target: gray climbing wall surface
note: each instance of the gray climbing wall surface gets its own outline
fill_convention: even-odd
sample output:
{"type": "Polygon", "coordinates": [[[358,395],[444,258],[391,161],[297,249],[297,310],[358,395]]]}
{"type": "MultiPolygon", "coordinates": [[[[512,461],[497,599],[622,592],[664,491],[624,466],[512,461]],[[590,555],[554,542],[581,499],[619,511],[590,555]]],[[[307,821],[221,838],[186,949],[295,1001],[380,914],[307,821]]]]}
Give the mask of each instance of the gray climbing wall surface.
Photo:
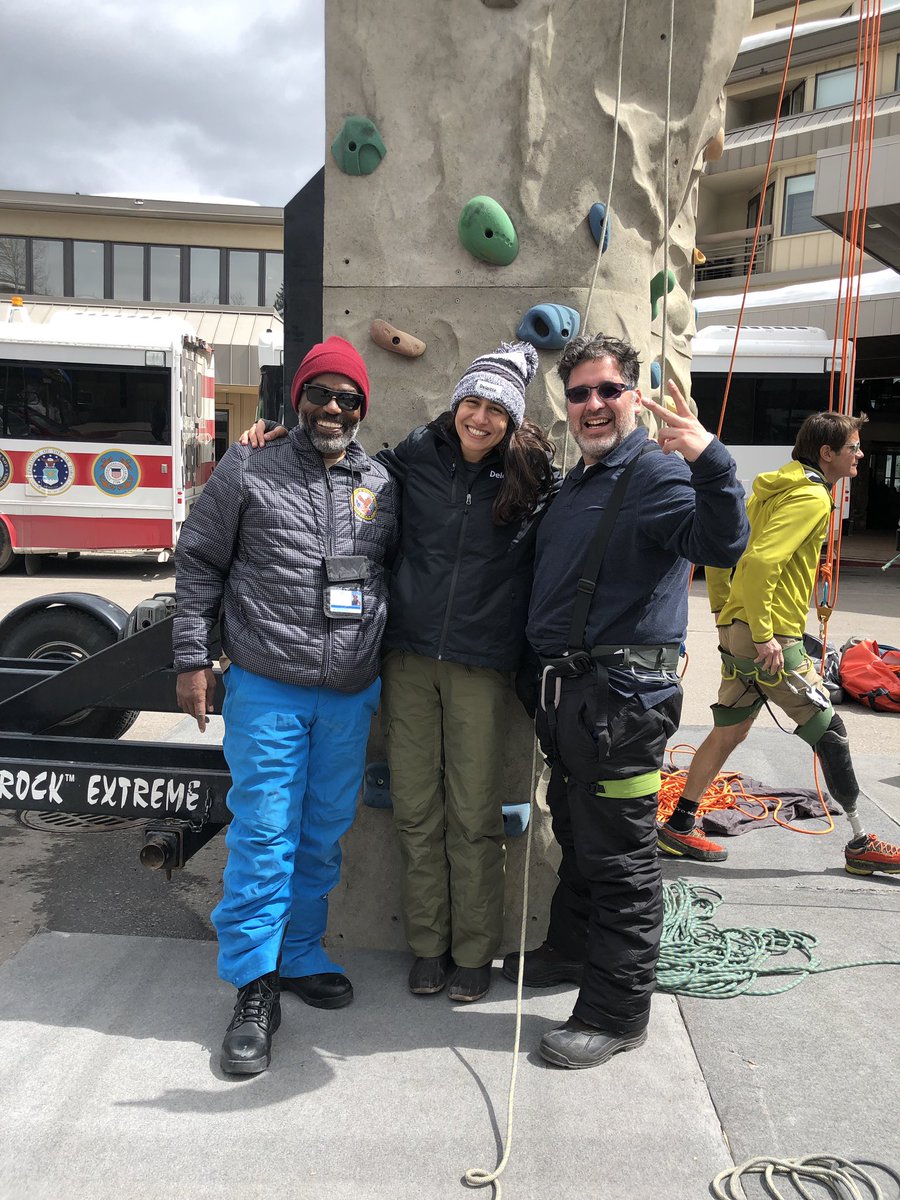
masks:
{"type": "MultiPolygon", "coordinates": [[[[752,10],[751,0],[676,0],[669,138],[664,137],[671,0],[630,0],[625,28],[623,77],[609,232],[590,311],[584,312],[598,248],[586,219],[591,206],[609,194],[615,126],[614,117],[622,0],[522,0],[517,4],[459,0],[328,0],[326,11],[327,140],[330,146],[351,116],[369,119],[387,150],[370,175],[347,175],[329,153],[325,166],[324,331],[343,334],[361,348],[369,364],[374,398],[363,431],[368,449],[391,443],[446,408],[455,382],[473,357],[514,336],[517,325],[531,306],[547,302],[571,306],[582,315],[582,332],[604,331],[631,340],[643,360],[641,388],[650,393],[650,361],[660,353],[661,316],[651,323],[650,282],[663,267],[664,165],[668,157],[669,266],[677,285],[667,296],[667,373],[686,386],[693,321],[691,275],[697,183],[705,148],[723,123],[721,94],[752,10]],[[489,196],[510,216],[518,238],[518,254],[507,266],[484,262],[462,247],[456,227],[467,202],[489,196]],[[426,343],[426,353],[414,358],[394,354],[370,340],[370,325],[376,318],[426,343]]],[[[539,372],[528,392],[528,414],[552,433],[566,468],[576,460],[566,441],[564,404],[553,351],[541,351],[539,372]]],[[[522,800],[530,788],[531,745],[528,724],[511,715],[507,801],[522,800]]],[[[542,823],[535,911],[543,908],[553,875],[544,855],[551,837],[542,823]]],[[[517,928],[520,851],[510,844],[510,939],[517,928]]]]}

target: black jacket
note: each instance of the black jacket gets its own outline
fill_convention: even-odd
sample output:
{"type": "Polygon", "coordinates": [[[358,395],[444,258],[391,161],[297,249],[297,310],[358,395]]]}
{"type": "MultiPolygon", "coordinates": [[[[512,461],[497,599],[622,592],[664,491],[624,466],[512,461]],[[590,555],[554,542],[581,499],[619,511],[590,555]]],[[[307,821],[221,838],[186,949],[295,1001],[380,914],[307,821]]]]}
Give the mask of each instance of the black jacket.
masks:
{"type": "Polygon", "coordinates": [[[559,482],[556,476],[548,493],[540,498],[535,514],[506,526],[495,525],[490,512],[503,480],[502,458],[495,449],[474,469],[466,463],[447,413],[426,426],[416,428],[392,450],[381,451],[375,456],[402,485],[401,545],[394,566],[385,644],[432,658],[509,671],[517,669],[524,647],[524,630],[531,590],[536,529],[559,482]]]}
{"type": "Polygon", "coordinates": [[[371,460],[358,443],[351,443],[344,458],[329,470],[300,427],[295,427],[289,436],[260,451],[235,443],[218,463],[181,532],[176,553],[176,588],[178,605],[173,634],[176,670],[183,671],[209,666],[209,633],[222,608],[222,646],[229,658],[251,672],[289,683],[355,693],[371,684],[380,669],[379,647],[387,613],[388,591],[385,568],[397,543],[399,488],[383,467],[371,460]],[[325,556],[358,555],[369,559],[361,620],[330,619],[324,615],[325,556]]]}

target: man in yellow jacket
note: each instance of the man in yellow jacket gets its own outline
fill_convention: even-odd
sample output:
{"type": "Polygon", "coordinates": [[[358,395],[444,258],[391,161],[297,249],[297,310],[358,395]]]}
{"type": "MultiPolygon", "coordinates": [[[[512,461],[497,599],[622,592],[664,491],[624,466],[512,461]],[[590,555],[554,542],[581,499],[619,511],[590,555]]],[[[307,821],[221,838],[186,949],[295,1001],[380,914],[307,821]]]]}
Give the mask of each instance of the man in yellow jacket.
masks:
{"type": "Polygon", "coordinates": [[[666,853],[710,862],[725,860],[728,851],[705,837],[695,818],[700,800],[734,749],[745,739],[765,702],[779,706],[796,724],[795,733],[818,753],[829,792],[845,811],[853,834],[845,849],[845,868],[852,873],[900,872],[900,848],[865,832],[857,811],[858,785],[849,751],[849,740],[842,719],[834,713],[821,679],[804,649],[802,640],[822,546],[834,506],[832,488],[841,478],[855,478],[861,454],[858,430],[866,418],[827,412],[810,415],[800,427],[790,463],[774,472],[761,474],[754,482],[747,509],[751,530],[748,546],[733,573],[709,567],[706,572],[709,597],[718,628],[724,673],[717,701],[713,706],[714,727],[694,756],[678,807],[658,832],[658,847],[666,853]]]}

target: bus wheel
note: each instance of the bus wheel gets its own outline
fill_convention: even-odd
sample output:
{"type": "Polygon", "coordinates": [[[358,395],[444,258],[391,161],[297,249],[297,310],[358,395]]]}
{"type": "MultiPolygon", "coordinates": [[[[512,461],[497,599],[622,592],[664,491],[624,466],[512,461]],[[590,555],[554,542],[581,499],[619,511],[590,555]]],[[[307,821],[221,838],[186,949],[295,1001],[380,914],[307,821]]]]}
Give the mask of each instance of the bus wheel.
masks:
{"type": "MultiPolygon", "coordinates": [[[[0,656],[12,658],[63,660],[68,663],[79,662],[106,648],[117,640],[114,631],[88,614],[68,607],[56,606],[28,615],[0,641],[0,656]]],[[[131,727],[139,714],[133,710],[97,708],[81,710],[47,731],[52,734],[91,738],[118,739],[131,727]]]]}
{"type": "Polygon", "coordinates": [[[15,565],[17,556],[14,554],[8,529],[4,521],[0,521],[0,573],[5,572],[15,565]]]}

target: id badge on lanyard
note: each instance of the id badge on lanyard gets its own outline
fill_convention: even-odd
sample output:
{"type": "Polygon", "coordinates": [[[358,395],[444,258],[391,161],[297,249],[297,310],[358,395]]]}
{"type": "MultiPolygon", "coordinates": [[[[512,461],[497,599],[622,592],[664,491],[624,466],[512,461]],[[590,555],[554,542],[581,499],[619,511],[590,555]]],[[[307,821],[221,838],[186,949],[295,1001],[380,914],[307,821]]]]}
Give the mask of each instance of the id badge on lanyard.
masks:
{"type": "Polygon", "coordinates": [[[335,619],[361,620],[364,613],[364,599],[363,582],[368,577],[369,561],[365,556],[336,556],[324,558],[325,578],[323,605],[326,616],[335,619]]]}

